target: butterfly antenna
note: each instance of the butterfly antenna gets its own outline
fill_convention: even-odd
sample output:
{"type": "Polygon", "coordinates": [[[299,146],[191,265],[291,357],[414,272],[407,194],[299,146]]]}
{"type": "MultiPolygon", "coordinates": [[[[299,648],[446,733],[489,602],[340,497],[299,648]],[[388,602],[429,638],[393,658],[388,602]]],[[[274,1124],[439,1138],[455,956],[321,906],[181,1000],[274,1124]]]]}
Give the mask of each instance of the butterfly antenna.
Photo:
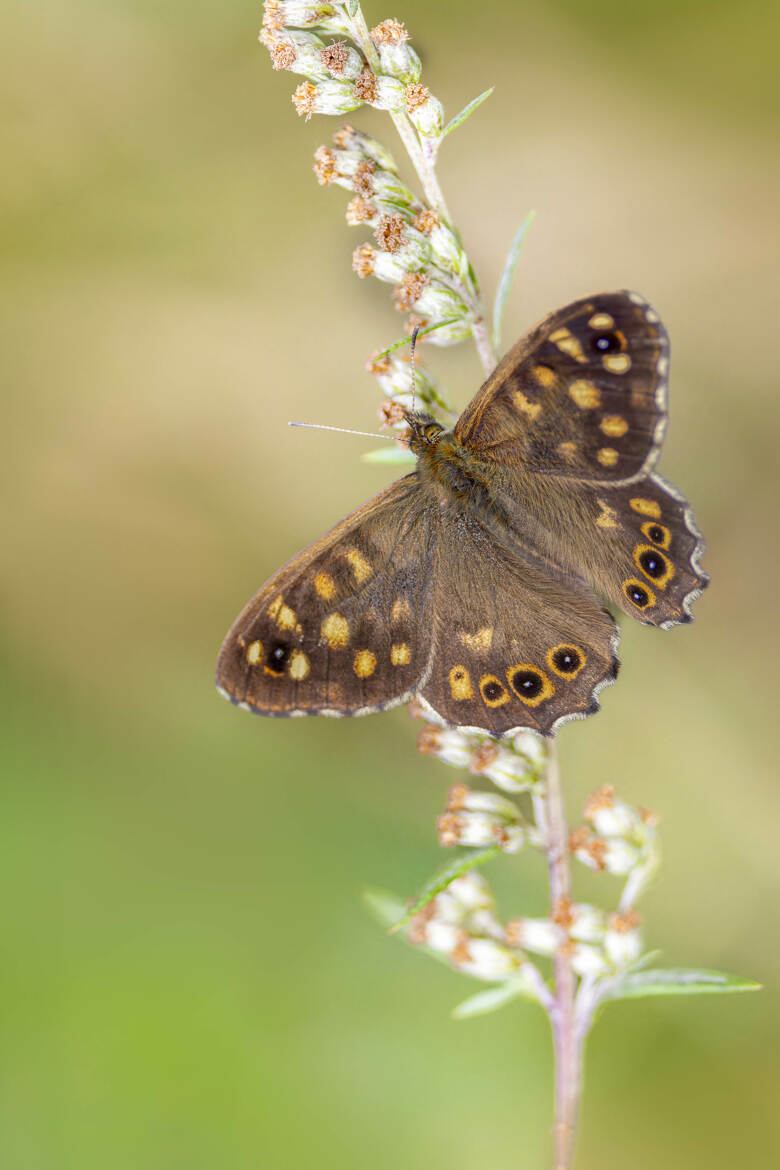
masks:
{"type": "Polygon", "coordinates": [[[388,434],[382,434],[362,431],[330,425],[296,421],[291,420],[287,424],[292,427],[299,427],[313,429],[320,429],[355,435],[366,437],[385,439],[394,439],[396,436],[388,434]]]}
{"type": "Polygon", "coordinates": [[[420,330],[420,326],[415,324],[411,337],[410,357],[412,386],[412,412],[416,414],[416,377],[415,354],[417,338],[420,330]]]}

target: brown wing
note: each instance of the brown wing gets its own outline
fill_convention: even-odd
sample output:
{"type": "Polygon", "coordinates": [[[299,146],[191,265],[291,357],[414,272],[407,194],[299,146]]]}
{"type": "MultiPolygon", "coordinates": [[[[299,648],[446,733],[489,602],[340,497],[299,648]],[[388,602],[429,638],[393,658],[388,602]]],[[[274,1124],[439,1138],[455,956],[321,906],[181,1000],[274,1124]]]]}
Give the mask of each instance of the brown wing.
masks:
{"type": "Polygon", "coordinates": [[[593,482],[624,482],[648,472],[656,460],[665,429],[669,343],[657,313],[636,293],[600,293],[574,302],[547,317],[508,353],[461,416],[455,428],[455,438],[479,456],[540,474],[589,479],[593,482]]]}
{"type": "Polygon", "coordinates": [[[549,735],[561,722],[590,714],[598,710],[597,692],[616,677],[618,664],[615,654],[618,638],[616,624],[584,583],[547,572],[518,549],[502,545],[475,520],[465,517],[443,518],[436,562],[434,599],[435,645],[430,674],[419,695],[444,722],[501,735],[526,727],[549,735]]]}
{"type": "Polygon", "coordinates": [[[432,624],[430,618],[431,569],[438,528],[436,510],[423,501],[416,475],[412,474],[390,486],[281,568],[256,594],[233,625],[222,647],[217,666],[217,687],[233,703],[265,715],[362,715],[408,700],[429,669],[432,624]]]}
{"type": "Polygon", "coordinates": [[[573,549],[580,573],[610,602],[643,623],[666,628],[692,620],[691,605],[710,581],[699,565],[705,545],[686,499],[656,473],[630,485],[581,485],[575,494],[568,492],[565,508],[560,509],[560,546],[573,549]]]}

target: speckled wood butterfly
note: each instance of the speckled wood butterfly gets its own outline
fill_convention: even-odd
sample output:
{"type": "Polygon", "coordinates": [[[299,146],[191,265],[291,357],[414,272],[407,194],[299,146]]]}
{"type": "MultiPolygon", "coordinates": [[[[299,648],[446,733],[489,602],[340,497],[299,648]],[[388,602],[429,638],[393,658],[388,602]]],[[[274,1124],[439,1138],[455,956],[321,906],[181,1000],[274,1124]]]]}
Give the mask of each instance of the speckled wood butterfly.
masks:
{"type": "Polygon", "coordinates": [[[589,296],[551,314],[510,350],[450,431],[419,411],[407,415],[416,469],[381,492],[274,574],[242,612],[224,642],[217,667],[217,687],[236,705],[266,715],[364,715],[419,697],[427,711],[449,724],[502,735],[526,727],[549,735],[564,721],[596,712],[598,691],[616,678],[618,628],[597,597],[646,624],[665,628],[691,620],[690,605],[709,581],[698,565],[703,543],[685,498],[653,471],[664,435],[667,413],[668,338],[657,314],[635,293],[621,292],[589,296]]]}

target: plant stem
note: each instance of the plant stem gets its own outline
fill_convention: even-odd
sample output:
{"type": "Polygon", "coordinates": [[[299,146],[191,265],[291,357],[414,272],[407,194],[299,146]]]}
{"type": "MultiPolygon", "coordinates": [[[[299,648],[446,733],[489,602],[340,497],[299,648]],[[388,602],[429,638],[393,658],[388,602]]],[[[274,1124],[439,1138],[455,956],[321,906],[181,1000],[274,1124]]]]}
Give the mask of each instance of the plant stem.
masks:
{"type": "MultiPolygon", "coordinates": [[[[568,951],[565,947],[558,950],[554,958],[554,1004],[550,1014],[553,1036],[555,1072],[555,1113],[554,1126],[555,1170],[570,1170],[575,1146],[582,1077],[582,1049],[583,1037],[577,1025],[575,1010],[575,978],[568,951]]],[[[551,918],[563,904],[570,899],[571,883],[569,860],[568,830],[562,784],[556,746],[554,742],[550,750],[545,794],[539,801],[538,813],[543,814],[550,883],[551,918]]]]}

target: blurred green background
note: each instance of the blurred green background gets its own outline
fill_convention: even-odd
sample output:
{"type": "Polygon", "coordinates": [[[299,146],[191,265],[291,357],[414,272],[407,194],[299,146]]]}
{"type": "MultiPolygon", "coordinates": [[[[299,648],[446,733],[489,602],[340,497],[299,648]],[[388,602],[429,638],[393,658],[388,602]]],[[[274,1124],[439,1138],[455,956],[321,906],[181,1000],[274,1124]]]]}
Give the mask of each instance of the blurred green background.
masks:
{"type": "MultiPolygon", "coordinates": [[[[287,431],[290,416],[374,429],[377,392],[361,363],[400,332],[385,288],[351,276],[350,251],[364,237],[344,224],[344,192],[315,186],[310,156],[338,122],[296,119],[289,98],[296,79],[274,73],[256,40],[260,8],[242,0],[31,0],[4,9],[2,219],[3,489],[3,793],[0,820],[3,961],[0,965],[0,1164],[10,1170],[295,1170],[313,1165],[511,1170],[547,1166],[551,1062],[546,1021],[528,1005],[459,1025],[448,1013],[475,985],[383,935],[358,901],[366,883],[410,894],[441,861],[433,824],[455,772],[414,753],[415,728],[404,711],[359,721],[262,721],[230,708],[212,689],[217,646],[240,606],[275,567],[389,479],[359,462],[360,439],[287,431]]],[[[693,627],[660,634],[634,625],[624,630],[621,678],[596,718],[560,734],[572,820],[586,793],[605,781],[663,815],[664,875],[644,903],[646,937],[670,962],[739,971],[767,984],[758,996],[622,1003],[606,1011],[591,1040],[579,1168],[713,1169],[776,1164],[780,1156],[777,714],[777,433],[777,44],[780,10],[768,0],[631,4],[605,0],[365,5],[369,20],[406,19],[432,87],[451,114],[492,83],[496,94],[442,149],[440,178],[490,297],[512,231],[531,206],[538,210],[507,316],[507,343],[549,309],[594,289],[630,286],[646,294],[663,315],[673,340],[672,425],[661,466],[694,500],[713,580],[693,627]]],[[[495,868],[505,914],[542,913],[546,886],[540,858],[522,855],[495,868]]],[[[427,355],[462,406],[481,381],[475,354],[466,346],[427,355]]],[[[352,118],[395,148],[388,117],[368,111],[352,118]]]]}

